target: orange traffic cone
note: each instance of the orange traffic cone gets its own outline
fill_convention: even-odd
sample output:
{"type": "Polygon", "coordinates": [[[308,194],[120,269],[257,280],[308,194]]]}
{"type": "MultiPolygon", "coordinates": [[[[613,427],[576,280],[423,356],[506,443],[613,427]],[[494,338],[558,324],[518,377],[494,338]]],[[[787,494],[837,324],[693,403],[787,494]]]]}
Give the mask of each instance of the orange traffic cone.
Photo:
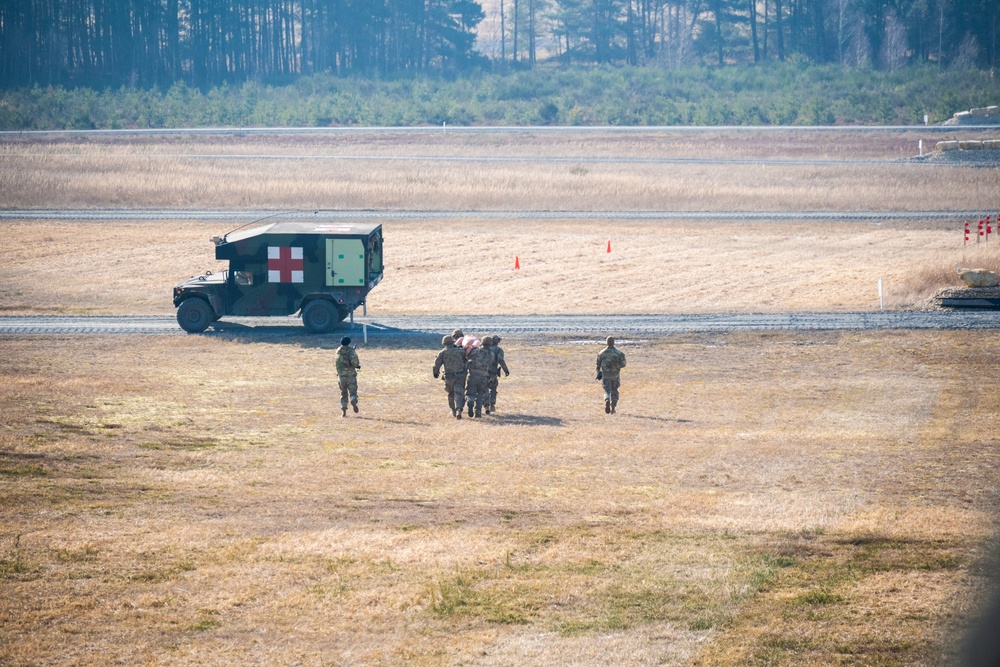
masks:
{"type": "Polygon", "coordinates": [[[514,269],[516,270],[520,269],[519,260],[518,256],[515,256],[515,262],[514,269]]]}
{"type": "Polygon", "coordinates": [[[607,243],[607,248],[606,253],[610,254],[611,252],[611,243],[609,239],[607,243]]]}

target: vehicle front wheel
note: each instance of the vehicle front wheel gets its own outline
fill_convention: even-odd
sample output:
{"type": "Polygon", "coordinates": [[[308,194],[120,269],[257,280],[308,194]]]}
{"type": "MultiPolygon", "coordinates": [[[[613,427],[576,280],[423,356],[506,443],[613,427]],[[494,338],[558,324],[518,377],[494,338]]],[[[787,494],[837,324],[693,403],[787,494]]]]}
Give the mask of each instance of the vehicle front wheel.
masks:
{"type": "Polygon", "coordinates": [[[340,321],[339,312],[336,306],[332,303],[324,299],[316,299],[307,304],[302,314],[303,324],[311,333],[328,333],[340,321]]]}
{"type": "Polygon", "coordinates": [[[190,333],[200,333],[206,330],[210,324],[218,318],[210,305],[203,299],[196,297],[192,297],[183,301],[177,309],[177,320],[182,329],[190,333]]]}

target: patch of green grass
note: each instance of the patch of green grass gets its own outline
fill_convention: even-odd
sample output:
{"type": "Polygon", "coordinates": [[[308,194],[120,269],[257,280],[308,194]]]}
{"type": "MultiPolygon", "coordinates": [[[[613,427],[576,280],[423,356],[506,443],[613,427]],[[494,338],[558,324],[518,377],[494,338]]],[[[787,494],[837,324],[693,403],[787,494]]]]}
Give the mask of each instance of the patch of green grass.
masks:
{"type": "Polygon", "coordinates": [[[844,601],[844,597],[836,593],[825,587],[821,587],[812,589],[795,597],[792,601],[793,604],[804,605],[822,605],[835,604],[844,601]]]}
{"type": "Polygon", "coordinates": [[[59,417],[47,418],[42,418],[36,419],[36,423],[44,425],[53,426],[59,431],[61,435],[86,435],[84,436],[94,435],[93,431],[78,423],[73,422],[67,417],[59,417]]]}
{"type": "Polygon", "coordinates": [[[49,475],[50,471],[46,466],[39,464],[21,464],[12,466],[0,466],[0,475],[11,477],[43,477],[49,475]]]}
{"type": "Polygon", "coordinates": [[[183,437],[157,442],[152,442],[138,443],[137,446],[144,449],[155,450],[166,450],[177,449],[189,451],[198,451],[216,448],[223,446],[216,440],[207,438],[183,437]]]}
{"type": "Polygon", "coordinates": [[[197,622],[189,627],[189,630],[201,632],[219,628],[223,624],[218,619],[212,618],[204,618],[206,619],[201,619],[197,622]]]}
{"type": "Polygon", "coordinates": [[[64,549],[56,551],[56,557],[59,561],[68,562],[86,562],[95,560],[99,552],[98,548],[90,544],[88,544],[78,549],[64,549]]]}
{"type": "Polygon", "coordinates": [[[175,565],[164,568],[148,570],[132,574],[128,578],[132,581],[140,583],[161,583],[171,579],[184,572],[196,570],[196,566],[191,561],[184,561],[175,565]]]}
{"type": "Polygon", "coordinates": [[[0,557],[0,578],[11,579],[27,572],[31,569],[29,563],[24,559],[23,555],[19,549],[15,549],[0,557]]]}
{"type": "Polygon", "coordinates": [[[468,616],[499,624],[525,624],[531,620],[539,607],[531,587],[514,579],[488,579],[481,573],[464,573],[432,585],[430,592],[431,603],[430,608],[436,614],[443,617],[468,616]]]}
{"type": "MultiPolygon", "coordinates": [[[[867,598],[876,594],[868,581],[889,572],[919,572],[958,569],[969,560],[955,541],[906,539],[874,534],[824,535],[812,532],[788,535],[762,559],[769,564],[774,578],[759,589],[776,594],[744,598],[746,603],[735,609],[723,631],[699,664],[726,665],[871,664],[902,667],[919,661],[932,640],[933,629],[942,620],[937,616],[908,608],[905,595],[889,613],[893,622],[887,626],[884,618],[877,629],[857,624],[855,601],[865,605],[867,598]],[[849,626],[857,628],[846,637],[840,629],[849,626]]],[[[705,629],[708,623],[696,617],[690,629],[705,629]]]]}
{"type": "Polygon", "coordinates": [[[21,535],[19,533],[15,539],[13,547],[5,554],[0,559],[0,578],[7,579],[11,579],[27,572],[31,569],[29,564],[24,557],[20,542],[21,535]]]}
{"type": "MultiPolygon", "coordinates": [[[[622,535],[620,559],[585,558],[548,560],[538,554],[567,553],[558,546],[570,537],[553,529],[522,534],[522,548],[507,552],[504,564],[466,570],[429,585],[430,611],[441,617],[462,616],[494,623],[510,624],[539,623],[569,637],[586,632],[624,630],[667,621],[699,632],[727,626],[733,608],[772,583],[777,567],[772,559],[759,556],[735,557],[739,545],[717,535],[695,536],[656,532],[636,550],[631,533],[622,535]],[[713,576],[705,578],[705,565],[700,562],[676,562],[666,554],[680,545],[680,553],[690,557],[688,542],[693,540],[711,549],[722,549],[712,560],[713,576]]],[[[582,540],[585,549],[587,530],[571,529],[573,540],[582,540]]]]}
{"type": "Polygon", "coordinates": [[[699,617],[691,621],[688,625],[689,630],[696,631],[706,631],[715,628],[718,624],[717,620],[710,617],[699,617]]]}
{"type": "Polygon", "coordinates": [[[875,535],[861,535],[842,540],[841,543],[856,547],[858,550],[851,563],[854,568],[876,572],[917,570],[928,571],[953,570],[960,568],[966,563],[966,559],[956,553],[953,545],[945,541],[909,540],[894,539],[875,535]]]}

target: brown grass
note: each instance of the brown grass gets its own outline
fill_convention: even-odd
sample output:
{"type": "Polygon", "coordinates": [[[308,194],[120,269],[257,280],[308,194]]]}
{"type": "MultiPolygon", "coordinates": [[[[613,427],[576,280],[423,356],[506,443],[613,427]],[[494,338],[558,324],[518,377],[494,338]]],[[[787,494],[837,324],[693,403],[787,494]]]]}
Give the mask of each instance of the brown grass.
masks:
{"type": "Polygon", "coordinates": [[[995,207],[995,169],[967,169],[951,166],[860,164],[799,166],[765,165],[594,163],[587,158],[711,157],[716,158],[784,157],[896,159],[916,155],[916,136],[890,134],[870,136],[847,133],[788,134],[774,133],[695,136],[678,134],[572,136],[543,134],[461,135],[408,134],[313,137],[174,138],[166,141],[145,138],[45,141],[8,141],[0,146],[0,208],[102,207],[411,209],[502,210],[735,210],[758,211],[815,210],[986,210],[995,207]],[[401,159],[434,156],[477,158],[561,158],[566,161],[465,162],[401,159]]]}
{"type": "MultiPolygon", "coordinates": [[[[340,418],[331,361],[333,340],[308,336],[0,337],[0,664],[724,665],[952,665],[963,625],[980,605],[987,582],[978,567],[995,520],[997,363],[988,334],[954,331],[692,335],[622,343],[628,357],[620,415],[605,416],[591,367],[599,345],[556,339],[507,339],[511,377],[502,381],[499,415],[476,422],[449,418],[444,393],[429,373],[435,350],[418,342],[361,349],[361,415],[340,418]]],[[[290,163],[169,158],[164,154],[216,150],[378,154],[467,153],[580,155],[731,154],[882,156],[905,150],[892,134],[862,143],[836,134],[814,141],[779,137],[755,143],[738,134],[694,139],[518,137],[342,137],[277,144],[244,136],[210,145],[180,141],[10,142],[0,147],[1,206],[93,206],[346,207],[401,202],[403,208],[713,208],[805,208],[825,201],[838,208],[970,208],[992,196],[991,170],[766,168],[752,178],[739,169],[573,165],[430,166],[403,162],[290,163]]],[[[877,307],[877,278],[884,277],[887,308],[920,306],[962,266],[998,267],[996,252],[985,246],[962,248],[961,221],[898,223],[665,223],[593,221],[395,221],[385,221],[387,278],[371,295],[371,314],[865,310],[877,307]]],[[[5,312],[170,313],[169,285],[216,265],[208,239],[225,224],[5,222],[0,250],[0,307],[5,312]]]]}
{"type": "MultiPolygon", "coordinates": [[[[406,221],[386,219],[386,279],[369,296],[370,316],[412,313],[477,314],[520,312],[550,313],[771,312],[823,310],[865,311],[879,308],[878,279],[883,277],[884,305],[890,309],[926,307],[938,290],[959,283],[955,268],[972,265],[997,268],[998,243],[963,249],[960,222],[906,223],[711,222],[539,221],[406,221]],[[474,299],[455,286],[474,283],[474,299]],[[516,256],[522,269],[512,270],[516,256]]],[[[170,287],[186,277],[226,266],[215,260],[210,238],[237,223],[149,222],[0,222],[7,243],[0,247],[0,310],[7,313],[171,314],[170,287]]]]}
{"type": "Polygon", "coordinates": [[[591,369],[598,345],[513,340],[506,350],[514,374],[501,384],[500,416],[454,422],[429,371],[434,349],[362,348],[361,414],[342,419],[333,394],[332,342],[312,337],[65,338],[0,340],[0,619],[0,662],[11,664],[609,664],[843,664],[928,665],[949,662],[957,628],[975,607],[982,584],[973,568],[991,526],[997,468],[993,449],[998,371],[988,338],[975,333],[759,334],[688,336],[623,344],[628,357],[620,415],[605,416],[591,369]]]}

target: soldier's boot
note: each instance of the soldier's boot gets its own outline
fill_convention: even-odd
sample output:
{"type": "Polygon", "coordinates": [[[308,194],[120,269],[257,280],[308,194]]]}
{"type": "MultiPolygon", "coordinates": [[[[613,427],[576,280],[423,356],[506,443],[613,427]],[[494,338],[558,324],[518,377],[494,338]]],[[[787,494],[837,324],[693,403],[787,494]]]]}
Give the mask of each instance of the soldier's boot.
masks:
{"type": "Polygon", "coordinates": [[[352,401],[353,412],[358,414],[359,410],[358,402],[359,401],[356,400],[352,401]]]}
{"type": "Polygon", "coordinates": [[[606,414],[607,414],[611,413],[612,409],[611,407],[611,403],[610,399],[606,399],[605,402],[605,410],[606,414]]]}
{"type": "Polygon", "coordinates": [[[474,406],[473,402],[469,402],[467,408],[469,418],[473,417],[474,413],[474,406]]]}
{"type": "Polygon", "coordinates": [[[611,414],[615,414],[616,412],[616,403],[613,403],[611,407],[611,414]]]}
{"type": "Polygon", "coordinates": [[[460,408],[455,411],[455,415],[456,419],[461,420],[463,416],[462,411],[460,408]]]}
{"type": "Polygon", "coordinates": [[[347,408],[346,406],[342,406],[342,416],[345,417],[346,417],[347,408]]]}
{"type": "Polygon", "coordinates": [[[482,417],[481,404],[477,403],[475,407],[475,418],[480,418],[482,417]]]}
{"type": "Polygon", "coordinates": [[[490,411],[490,406],[489,404],[485,404],[484,409],[485,407],[485,412],[488,416],[490,414],[491,410],[490,411]]]}

